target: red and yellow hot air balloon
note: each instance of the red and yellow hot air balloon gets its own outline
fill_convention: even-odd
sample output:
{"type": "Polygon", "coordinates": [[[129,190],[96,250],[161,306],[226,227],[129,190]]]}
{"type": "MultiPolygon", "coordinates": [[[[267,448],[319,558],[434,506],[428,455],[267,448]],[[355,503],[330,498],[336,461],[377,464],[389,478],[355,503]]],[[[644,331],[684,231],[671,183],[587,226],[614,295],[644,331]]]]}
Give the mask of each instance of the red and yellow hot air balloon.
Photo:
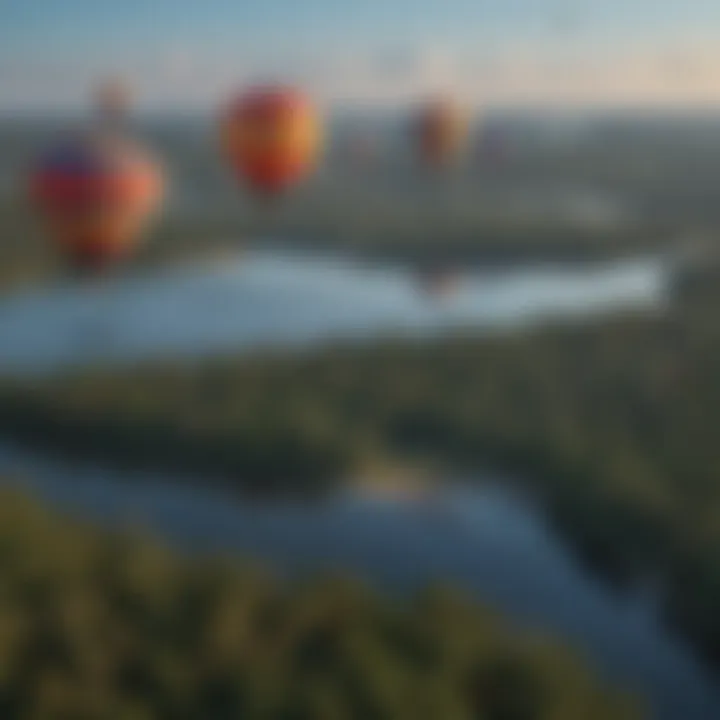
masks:
{"type": "Polygon", "coordinates": [[[221,121],[221,132],[224,151],[238,177],[250,187],[254,193],[264,196],[273,196],[287,190],[299,182],[313,169],[319,153],[321,140],[321,125],[317,111],[307,96],[295,88],[279,86],[260,86],[250,90],[231,103],[223,114],[221,121]]]}
{"type": "Polygon", "coordinates": [[[414,139],[417,151],[421,159],[426,165],[438,169],[448,166],[458,159],[465,148],[469,129],[468,116],[461,107],[452,101],[444,98],[436,98],[424,104],[421,108],[416,119],[414,127],[414,139]]]}
{"type": "Polygon", "coordinates": [[[89,270],[99,270],[129,255],[135,248],[147,220],[160,203],[163,189],[163,178],[158,165],[139,147],[123,137],[106,132],[94,132],[70,138],[51,149],[39,162],[31,177],[31,196],[44,218],[52,238],[62,252],[77,267],[89,270]]]}

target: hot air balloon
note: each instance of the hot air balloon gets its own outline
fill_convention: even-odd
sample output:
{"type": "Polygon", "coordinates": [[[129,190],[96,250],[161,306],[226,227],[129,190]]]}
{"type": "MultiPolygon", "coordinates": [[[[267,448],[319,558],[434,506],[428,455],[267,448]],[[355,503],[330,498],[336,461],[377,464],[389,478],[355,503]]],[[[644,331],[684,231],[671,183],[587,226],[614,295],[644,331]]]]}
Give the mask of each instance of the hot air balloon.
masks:
{"type": "Polygon", "coordinates": [[[436,169],[444,168],[456,161],[464,148],[468,133],[468,118],[461,108],[451,101],[444,99],[434,99],[422,106],[416,119],[414,130],[414,141],[421,160],[427,165],[436,169]]]}
{"type": "Polygon", "coordinates": [[[302,92],[296,89],[282,86],[260,86],[250,90],[231,103],[222,116],[221,129],[223,148],[236,174],[254,193],[265,197],[278,195],[301,181],[313,168],[320,148],[321,130],[319,117],[312,103],[302,92]]]}
{"type": "Polygon", "coordinates": [[[163,185],[162,175],[157,165],[139,146],[116,134],[96,131],[72,137],[56,145],[40,161],[31,176],[31,197],[45,219],[51,237],[63,254],[79,269],[97,271],[129,255],[135,248],[144,225],[161,200],[163,185]]]}
{"type": "Polygon", "coordinates": [[[118,77],[112,77],[99,84],[95,92],[95,103],[100,121],[107,125],[113,125],[121,123],[125,120],[131,103],[131,95],[129,87],[118,77]]]}

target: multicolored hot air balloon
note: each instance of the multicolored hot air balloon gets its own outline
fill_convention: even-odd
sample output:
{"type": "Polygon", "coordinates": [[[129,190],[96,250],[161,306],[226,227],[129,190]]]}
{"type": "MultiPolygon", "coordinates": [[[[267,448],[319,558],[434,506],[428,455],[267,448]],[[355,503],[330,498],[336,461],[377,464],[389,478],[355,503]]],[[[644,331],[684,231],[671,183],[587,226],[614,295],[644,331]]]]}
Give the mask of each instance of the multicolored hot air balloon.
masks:
{"type": "Polygon", "coordinates": [[[263,196],[273,196],[287,190],[303,179],[312,169],[319,153],[321,141],[321,123],[315,108],[308,98],[298,89],[279,86],[260,86],[250,90],[231,103],[222,116],[221,132],[224,151],[237,175],[256,193],[263,196]]]}
{"type": "Polygon", "coordinates": [[[468,115],[455,103],[446,99],[434,99],[421,107],[414,125],[414,139],[417,151],[422,161],[429,166],[438,169],[448,166],[458,159],[466,144],[469,128],[468,115]]]}
{"type": "Polygon", "coordinates": [[[163,179],[159,167],[141,148],[123,137],[106,132],[95,132],[70,138],[54,147],[42,158],[31,176],[31,197],[45,219],[51,236],[61,251],[78,269],[99,270],[125,257],[134,250],[146,222],[162,199],[163,179]]]}

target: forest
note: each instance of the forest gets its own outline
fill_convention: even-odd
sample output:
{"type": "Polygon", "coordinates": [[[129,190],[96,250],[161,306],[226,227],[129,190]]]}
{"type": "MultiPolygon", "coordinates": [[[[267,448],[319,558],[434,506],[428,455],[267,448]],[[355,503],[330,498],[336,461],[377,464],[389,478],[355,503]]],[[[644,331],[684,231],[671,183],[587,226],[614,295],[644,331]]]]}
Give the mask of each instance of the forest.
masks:
{"type": "Polygon", "coordinates": [[[2,718],[33,718],[115,720],[222,718],[317,720],[415,719],[460,720],[632,720],[643,716],[634,700],[600,685],[572,653],[536,634],[511,631],[498,618],[449,589],[435,586],[407,603],[375,595],[363,586],[341,576],[289,586],[247,564],[181,555],[138,532],[104,531],[64,518],[17,492],[3,489],[0,493],[0,711],[2,718]]]}

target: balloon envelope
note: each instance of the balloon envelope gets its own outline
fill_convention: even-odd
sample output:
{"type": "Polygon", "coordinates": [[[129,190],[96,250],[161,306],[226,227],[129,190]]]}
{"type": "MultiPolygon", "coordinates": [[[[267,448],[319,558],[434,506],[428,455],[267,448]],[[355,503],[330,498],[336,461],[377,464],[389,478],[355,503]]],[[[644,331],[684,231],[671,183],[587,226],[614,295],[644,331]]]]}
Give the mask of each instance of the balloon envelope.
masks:
{"type": "Polygon", "coordinates": [[[445,166],[458,159],[465,147],[468,131],[468,119],[465,112],[457,105],[449,100],[441,99],[435,99],[425,104],[420,110],[414,127],[416,148],[421,159],[427,164],[433,167],[440,167],[445,166]]]}
{"type": "Polygon", "coordinates": [[[311,171],[318,155],[321,135],[320,121],[313,105],[303,93],[293,88],[270,86],[263,86],[252,89],[235,100],[223,114],[221,129],[224,151],[239,178],[250,186],[252,190],[263,195],[277,194],[295,185],[311,171]]]}
{"type": "Polygon", "coordinates": [[[95,101],[98,113],[101,119],[107,122],[118,122],[124,120],[131,104],[131,94],[128,86],[120,78],[112,78],[102,83],[96,88],[95,95],[95,101]]]}
{"type": "Polygon", "coordinates": [[[156,163],[138,146],[126,139],[115,135],[94,133],[68,139],[54,147],[41,159],[31,177],[31,196],[46,221],[52,238],[66,256],[76,265],[97,268],[124,257],[134,249],[146,221],[161,199],[163,187],[162,175],[156,163]]]}

